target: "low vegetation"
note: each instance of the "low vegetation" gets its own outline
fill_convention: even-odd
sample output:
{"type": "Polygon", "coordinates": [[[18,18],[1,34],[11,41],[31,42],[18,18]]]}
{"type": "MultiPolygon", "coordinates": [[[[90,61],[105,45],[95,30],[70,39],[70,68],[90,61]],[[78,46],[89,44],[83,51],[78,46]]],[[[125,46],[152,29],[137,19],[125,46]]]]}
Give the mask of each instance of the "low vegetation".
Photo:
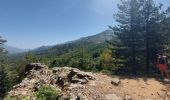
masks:
{"type": "Polygon", "coordinates": [[[43,86],[42,86],[38,89],[39,90],[35,92],[34,95],[35,96],[37,100],[52,100],[57,99],[57,98],[59,95],[59,90],[55,90],[57,89],[50,86],[45,85],[43,86]]]}

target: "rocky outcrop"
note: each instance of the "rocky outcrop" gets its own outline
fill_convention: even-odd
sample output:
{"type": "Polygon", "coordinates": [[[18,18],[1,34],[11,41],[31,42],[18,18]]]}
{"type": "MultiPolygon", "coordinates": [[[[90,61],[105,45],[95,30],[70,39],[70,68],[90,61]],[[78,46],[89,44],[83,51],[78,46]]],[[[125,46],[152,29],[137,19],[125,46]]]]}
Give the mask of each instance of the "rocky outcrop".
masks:
{"type": "Polygon", "coordinates": [[[79,70],[79,69],[67,67],[56,67],[52,69],[48,69],[46,66],[39,63],[30,63],[32,64],[28,64],[25,68],[25,72],[26,78],[19,84],[14,86],[12,90],[8,93],[8,96],[13,97],[18,97],[18,99],[22,99],[22,98],[26,97],[30,99],[33,99],[33,93],[37,91],[42,85],[50,85],[54,87],[54,88],[58,88],[62,91],[60,99],[61,98],[65,98],[63,99],[70,98],[75,98],[71,100],[76,100],[76,98],[79,98],[85,97],[80,94],[79,95],[79,96],[70,92],[70,90],[74,90],[76,88],[83,88],[83,85],[81,84],[86,84],[91,80],[95,80],[95,78],[92,73],[84,72],[79,70]]]}

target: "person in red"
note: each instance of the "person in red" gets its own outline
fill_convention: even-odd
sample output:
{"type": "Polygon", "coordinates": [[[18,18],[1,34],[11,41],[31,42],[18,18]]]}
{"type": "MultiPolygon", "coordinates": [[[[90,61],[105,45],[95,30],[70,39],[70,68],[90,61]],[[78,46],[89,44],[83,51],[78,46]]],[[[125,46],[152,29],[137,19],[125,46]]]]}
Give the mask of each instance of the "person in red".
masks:
{"type": "Polygon", "coordinates": [[[162,78],[166,79],[170,79],[168,72],[168,70],[167,66],[168,68],[167,63],[167,57],[165,56],[161,53],[158,55],[157,64],[158,69],[159,68],[162,78]]]}

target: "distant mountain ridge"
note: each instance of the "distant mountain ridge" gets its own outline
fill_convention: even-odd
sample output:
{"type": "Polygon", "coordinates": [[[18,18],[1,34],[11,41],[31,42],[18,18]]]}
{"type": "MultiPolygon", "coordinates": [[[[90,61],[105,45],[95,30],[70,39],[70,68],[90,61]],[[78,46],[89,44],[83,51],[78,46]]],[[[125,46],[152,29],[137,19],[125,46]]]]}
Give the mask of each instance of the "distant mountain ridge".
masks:
{"type": "Polygon", "coordinates": [[[59,44],[52,46],[42,46],[38,48],[33,50],[32,52],[35,52],[33,53],[41,55],[44,54],[54,54],[59,55],[65,53],[74,49],[77,49],[83,47],[87,48],[85,47],[100,45],[106,42],[106,40],[110,40],[110,39],[114,38],[114,34],[112,30],[106,30],[102,32],[95,35],[84,37],[81,38],[76,40],[70,41],[60,44],[59,44]]]}
{"type": "Polygon", "coordinates": [[[4,48],[8,51],[8,54],[15,54],[27,52],[29,50],[24,49],[21,49],[16,47],[5,45],[1,46],[4,48]]]}
{"type": "Polygon", "coordinates": [[[94,47],[96,46],[100,48],[104,48],[106,41],[106,40],[110,40],[110,39],[114,38],[114,34],[112,30],[106,30],[104,31],[99,33],[95,35],[84,37],[80,38],[76,40],[66,42],[61,44],[57,44],[52,46],[41,46],[37,48],[30,50],[25,50],[9,46],[3,46],[8,50],[9,54],[14,54],[23,53],[23,54],[28,51],[32,52],[37,55],[50,55],[48,54],[53,55],[53,54],[60,55],[66,53],[75,49],[78,49],[82,47],[85,48],[94,47]]]}

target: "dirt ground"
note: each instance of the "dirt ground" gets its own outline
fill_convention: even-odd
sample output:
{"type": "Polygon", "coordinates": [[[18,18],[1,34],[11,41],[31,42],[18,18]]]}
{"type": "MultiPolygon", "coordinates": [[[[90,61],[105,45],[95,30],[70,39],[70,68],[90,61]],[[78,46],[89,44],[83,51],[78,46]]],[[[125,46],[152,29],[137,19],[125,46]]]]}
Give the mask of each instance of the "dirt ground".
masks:
{"type": "MultiPolygon", "coordinates": [[[[20,100],[24,100],[23,97],[27,97],[31,98],[33,97],[32,95],[34,91],[35,93],[35,88],[39,89],[38,88],[43,85],[48,85],[60,90],[61,90],[61,98],[72,98],[69,100],[170,100],[170,82],[166,82],[157,78],[134,77],[132,76],[126,77],[128,76],[122,77],[124,76],[110,76],[100,73],[84,72],[74,68],[65,67],[61,68],[58,68],[51,70],[44,68],[37,70],[32,70],[22,82],[13,87],[13,90],[9,91],[8,95],[6,96],[16,97],[14,96],[18,96],[22,99],[17,99],[20,100]],[[114,83],[120,83],[116,85],[112,84],[112,83],[116,82],[114,83]],[[77,73],[73,76],[72,73],[77,73]]],[[[39,65],[37,66],[41,66],[43,65],[39,65]]],[[[60,100],[64,100],[66,99],[62,99],[60,100]]]]}
{"type": "Polygon", "coordinates": [[[169,84],[162,83],[162,82],[153,78],[147,78],[149,79],[144,78],[130,77],[111,77],[106,75],[100,74],[95,74],[96,80],[92,81],[88,84],[86,86],[85,92],[87,97],[91,97],[87,99],[100,100],[122,100],[122,98],[118,98],[120,97],[124,97],[123,99],[126,100],[170,100],[169,96],[170,94],[170,92],[168,86],[169,84]],[[111,84],[111,80],[114,78],[119,78],[121,82],[118,86],[113,86],[115,85],[111,84]]]}

